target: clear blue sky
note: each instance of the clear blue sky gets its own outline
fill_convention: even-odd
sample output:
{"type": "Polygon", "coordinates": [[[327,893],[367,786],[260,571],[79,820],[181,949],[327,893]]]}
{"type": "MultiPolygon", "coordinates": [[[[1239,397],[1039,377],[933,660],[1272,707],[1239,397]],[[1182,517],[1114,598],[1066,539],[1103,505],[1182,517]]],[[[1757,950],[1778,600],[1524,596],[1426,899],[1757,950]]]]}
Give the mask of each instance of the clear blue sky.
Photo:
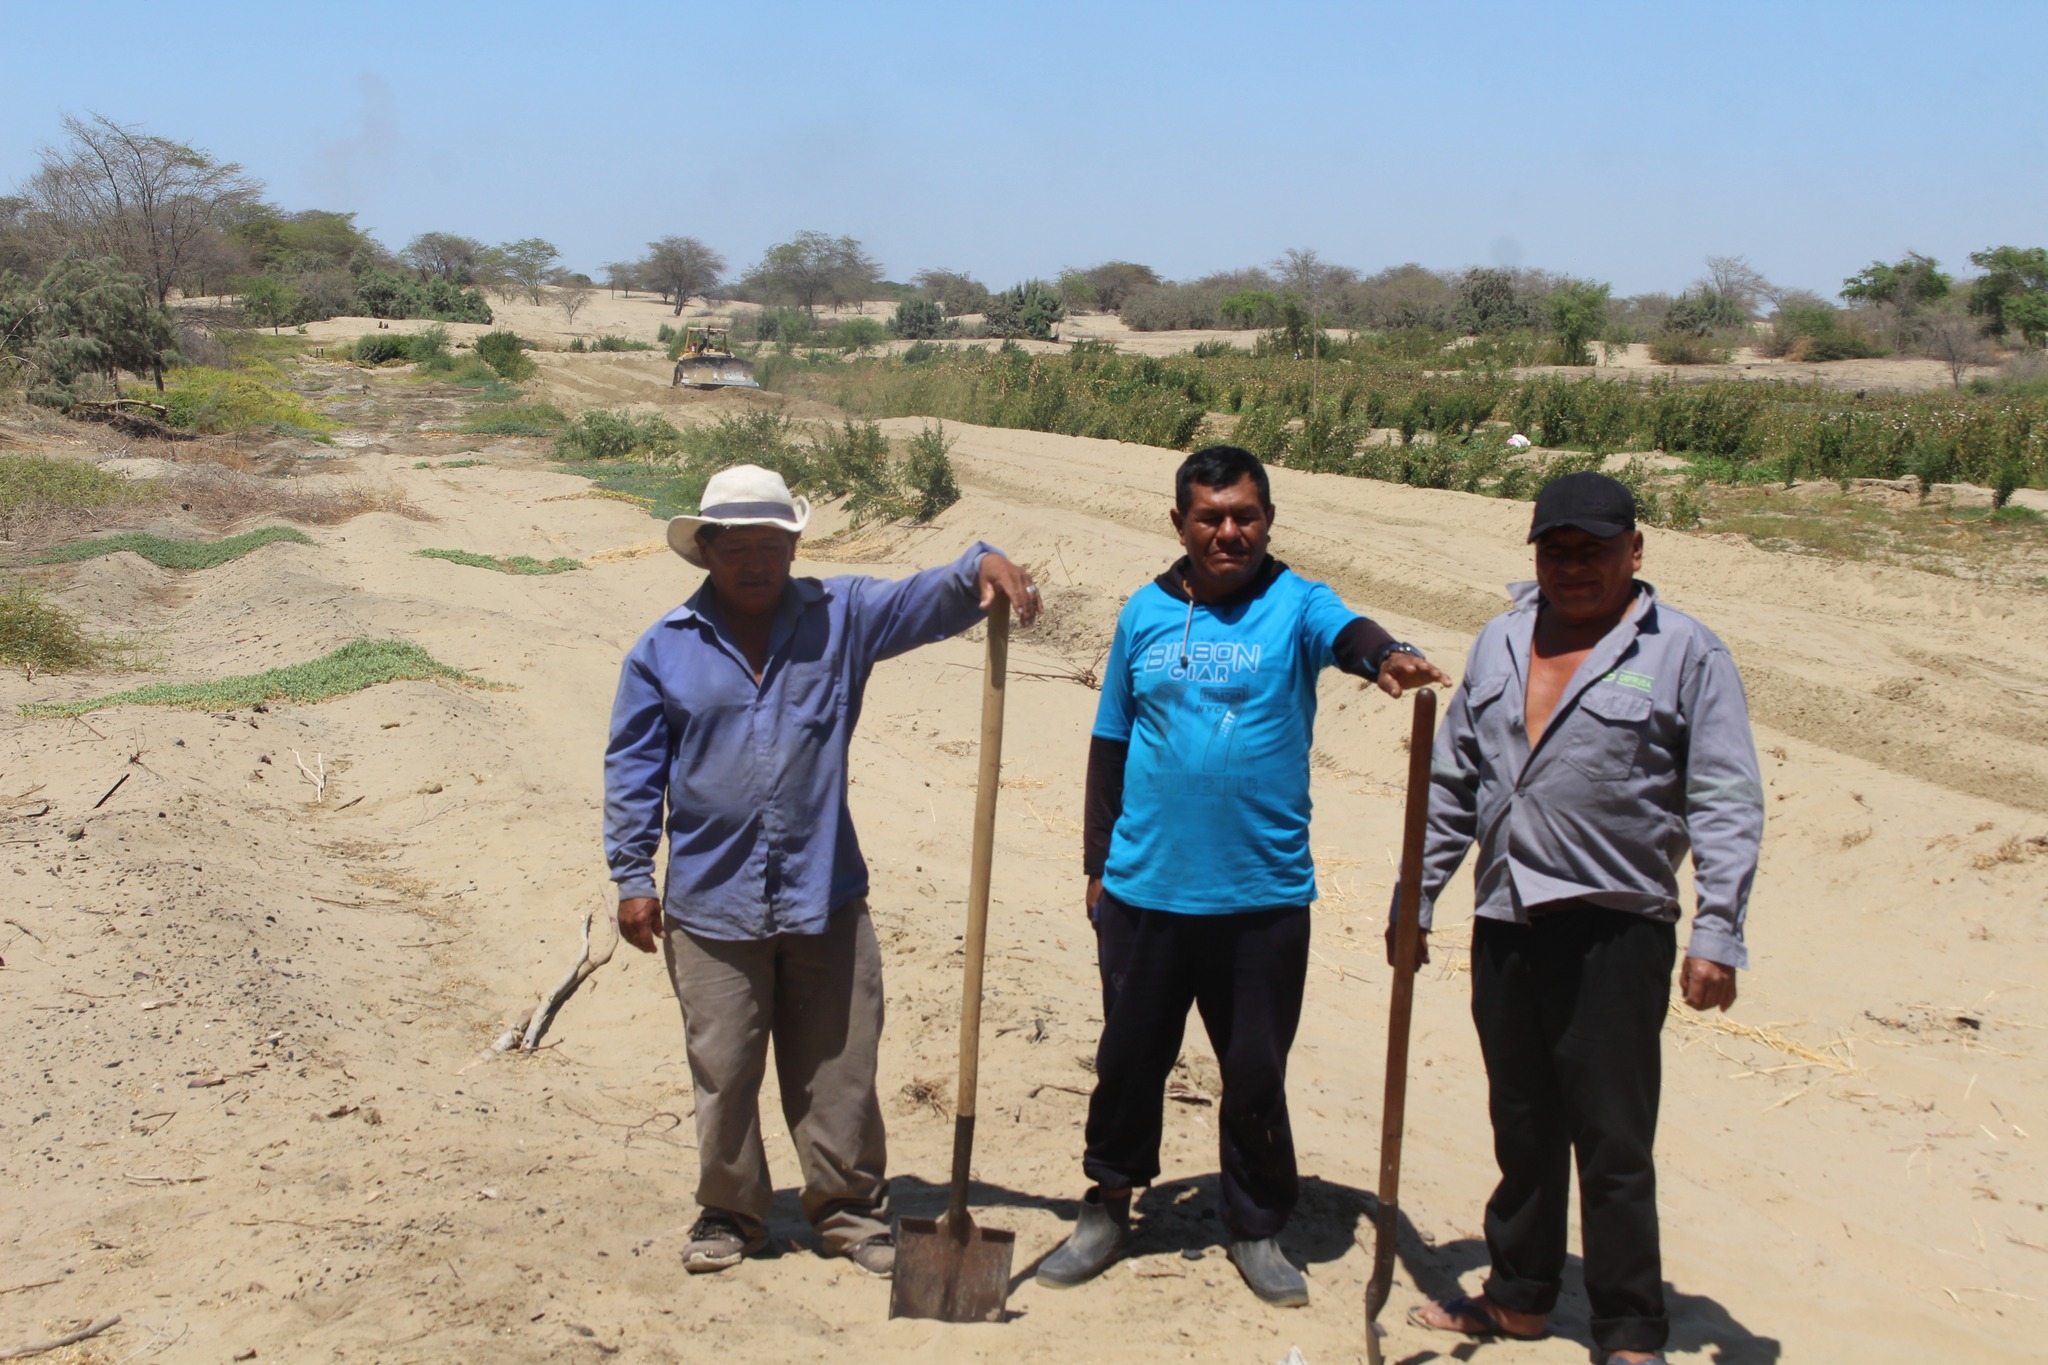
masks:
{"type": "Polygon", "coordinates": [[[1137,259],[1176,279],[1268,259],[1296,245],[1368,271],[1399,262],[1535,265],[1614,282],[1619,293],[1682,288],[1708,254],[1743,254],[1775,280],[1830,291],[1863,263],[1917,248],[1958,267],[1973,248],[2048,242],[2048,4],[1839,2],[1563,4],[1009,3],[605,3],[113,3],[0,0],[0,187],[20,181],[67,113],[100,112],[243,163],[284,207],[346,209],[394,248],[421,230],[450,230],[492,241],[543,235],[586,271],[670,232],[701,236],[741,270],[768,244],[804,227],[858,236],[897,279],[929,265],[969,269],[993,286],[1109,258],[1137,259]]]}

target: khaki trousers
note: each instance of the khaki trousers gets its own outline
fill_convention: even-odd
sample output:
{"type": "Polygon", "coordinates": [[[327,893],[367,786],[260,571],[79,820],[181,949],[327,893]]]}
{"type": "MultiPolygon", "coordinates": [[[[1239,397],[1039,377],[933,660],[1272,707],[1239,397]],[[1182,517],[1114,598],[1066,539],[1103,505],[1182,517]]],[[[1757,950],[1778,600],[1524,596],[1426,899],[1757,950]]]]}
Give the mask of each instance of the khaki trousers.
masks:
{"type": "Polygon", "coordinates": [[[877,1048],[884,1015],[880,955],[864,898],[836,908],[823,935],[780,935],[767,940],[725,941],[697,937],[670,924],[663,951],[684,1019],[687,1056],[693,1081],[700,1170],[697,1200],[701,1207],[734,1215],[751,1238],[763,1232],[773,1192],[762,1136],[758,1098],[772,1041],[785,1119],[798,1153],[803,1178],[802,1207],[829,1254],[843,1253],[869,1237],[890,1231],[884,1124],[876,1090],[877,1048]]]}

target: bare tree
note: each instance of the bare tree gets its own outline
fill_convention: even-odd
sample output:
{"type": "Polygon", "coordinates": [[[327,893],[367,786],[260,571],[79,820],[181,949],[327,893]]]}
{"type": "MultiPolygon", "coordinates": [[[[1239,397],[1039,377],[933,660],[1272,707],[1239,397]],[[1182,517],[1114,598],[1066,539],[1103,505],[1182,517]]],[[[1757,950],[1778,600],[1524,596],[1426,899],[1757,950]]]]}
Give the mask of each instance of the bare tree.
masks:
{"type": "Polygon", "coordinates": [[[689,297],[703,294],[717,285],[727,266],[724,257],[698,239],[688,236],[669,236],[648,243],[649,255],[634,271],[641,286],[655,288],[672,301],[674,314],[679,316],[689,297]]]}
{"type": "Polygon", "coordinates": [[[1944,363],[1950,372],[1953,388],[1959,392],[1965,372],[1971,367],[1990,363],[1994,356],[1983,335],[1981,322],[1959,306],[1945,302],[1923,312],[1917,320],[1918,348],[1927,355],[1944,363]]]}
{"type": "Polygon", "coordinates": [[[573,328],[577,316],[589,302],[594,292],[594,288],[577,277],[570,277],[562,280],[557,286],[555,301],[567,324],[573,328]]]}
{"type": "Polygon", "coordinates": [[[77,249],[90,256],[116,258],[141,277],[159,303],[164,302],[201,240],[220,229],[229,211],[252,202],[261,188],[236,164],[219,162],[200,150],[94,115],[90,121],[67,115],[63,122],[70,144],[42,150],[40,168],[26,186],[30,197],[77,249]]]}
{"type": "Polygon", "coordinates": [[[1710,256],[1704,259],[1708,272],[1705,281],[1719,297],[1738,307],[1746,318],[1754,316],[1760,302],[1767,301],[1774,303],[1783,291],[1773,285],[1742,256],[1710,256]]]}
{"type": "Polygon", "coordinates": [[[1320,319],[1336,289],[1356,281],[1357,273],[1349,268],[1325,262],[1314,249],[1290,249],[1273,263],[1273,268],[1284,286],[1299,294],[1310,312],[1310,345],[1312,356],[1312,401],[1319,401],[1320,319]]]}

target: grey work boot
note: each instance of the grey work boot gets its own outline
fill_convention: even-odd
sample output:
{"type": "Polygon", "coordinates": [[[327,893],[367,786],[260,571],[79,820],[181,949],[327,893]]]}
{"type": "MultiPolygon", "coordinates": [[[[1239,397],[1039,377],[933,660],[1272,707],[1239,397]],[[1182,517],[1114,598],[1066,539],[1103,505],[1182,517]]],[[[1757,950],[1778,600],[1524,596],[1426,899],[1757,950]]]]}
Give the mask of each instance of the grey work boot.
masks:
{"type": "Polygon", "coordinates": [[[743,1231],[737,1218],[721,1211],[705,1210],[690,1231],[683,1255],[685,1270],[692,1274],[712,1273],[737,1265],[746,1257],[765,1249],[769,1243],[765,1231],[750,1239],[743,1231]]]}
{"type": "Polygon", "coordinates": [[[1283,1307],[1302,1307],[1307,1305],[1309,1297],[1305,1277],[1284,1255],[1275,1237],[1256,1240],[1242,1240],[1231,1243],[1229,1254],[1247,1284],[1259,1298],[1270,1304],[1283,1307]]]}
{"type": "Polygon", "coordinates": [[[1088,1191],[1081,1206],[1077,1226],[1067,1240],[1041,1263],[1035,1277],[1043,1285],[1060,1288],[1076,1286],[1100,1274],[1119,1257],[1128,1239],[1131,1201],[1128,1189],[1106,1198],[1099,1187],[1088,1191]]]}

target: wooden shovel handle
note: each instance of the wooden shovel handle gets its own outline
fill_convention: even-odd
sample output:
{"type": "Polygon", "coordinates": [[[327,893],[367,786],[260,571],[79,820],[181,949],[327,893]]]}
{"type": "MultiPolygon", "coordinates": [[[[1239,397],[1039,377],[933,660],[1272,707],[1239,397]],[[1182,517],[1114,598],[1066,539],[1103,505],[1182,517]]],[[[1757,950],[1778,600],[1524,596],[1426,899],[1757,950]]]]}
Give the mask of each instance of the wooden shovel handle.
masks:
{"type": "Polygon", "coordinates": [[[1410,741],[1402,858],[1394,938],[1394,971],[1388,1032],[1374,1263],[1366,1294],[1368,1334],[1390,1291],[1398,1236],[1398,1199],[1416,952],[1420,933],[1421,874],[1431,781],[1431,763],[1437,698],[1434,689],[1424,688],[1415,693],[1410,741]]]}
{"type": "Polygon", "coordinates": [[[987,920],[990,897],[993,845],[1000,778],[1010,604],[1000,593],[987,618],[987,655],[982,704],[982,722],[965,942],[955,1140],[949,1219],[955,1226],[963,1226],[978,1081],[978,1062],[987,920]]]}

